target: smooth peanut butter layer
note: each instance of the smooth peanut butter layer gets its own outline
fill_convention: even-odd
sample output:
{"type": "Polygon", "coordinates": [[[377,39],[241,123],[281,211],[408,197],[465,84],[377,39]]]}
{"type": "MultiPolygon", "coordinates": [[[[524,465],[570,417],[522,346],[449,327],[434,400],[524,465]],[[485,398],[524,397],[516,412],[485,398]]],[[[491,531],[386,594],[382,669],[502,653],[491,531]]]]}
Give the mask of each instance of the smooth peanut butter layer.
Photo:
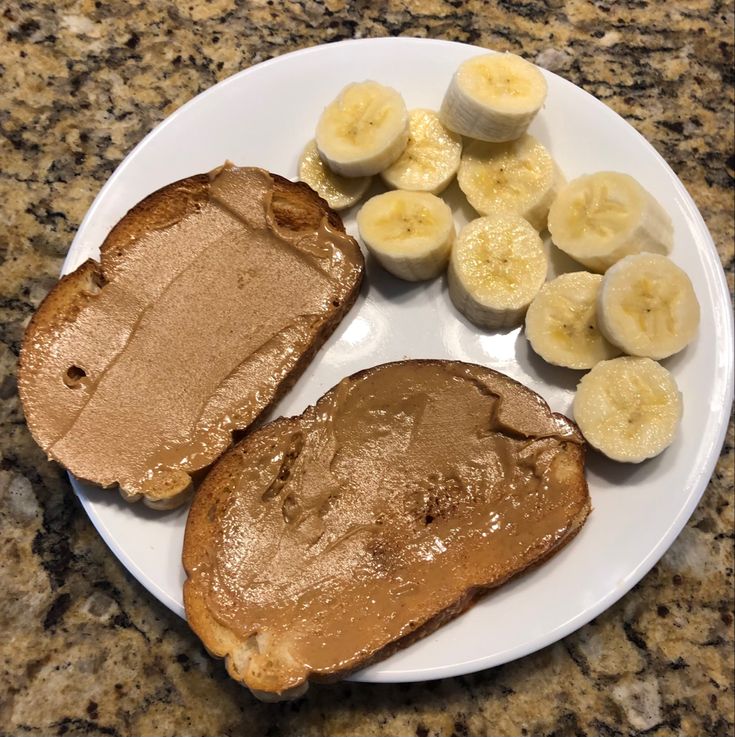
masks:
{"type": "Polygon", "coordinates": [[[538,395],[504,375],[476,365],[444,361],[409,361],[375,367],[345,379],[299,417],[276,420],[249,436],[221,459],[200,487],[188,519],[184,549],[186,611],[191,625],[212,653],[227,657],[228,672],[264,698],[289,697],[304,691],[309,678],[333,679],[385,655],[430,631],[465,609],[479,594],[551,555],[576,534],[591,508],[584,473],[584,441],[572,421],[551,411],[538,395]]]}
{"type": "Polygon", "coordinates": [[[152,505],[167,506],[189,486],[191,474],[210,465],[230,444],[232,430],[247,428],[297,376],[355,299],[363,272],[363,258],[355,241],[344,233],[341,222],[310,189],[258,169],[224,166],[207,175],[192,177],[159,190],[134,208],[111,232],[101,250],[101,262],[89,261],[61,281],[45,300],[26,332],[21,361],[20,392],[30,429],[47,454],[80,477],[108,487],[117,483],[129,499],[144,495],[152,505]]]}

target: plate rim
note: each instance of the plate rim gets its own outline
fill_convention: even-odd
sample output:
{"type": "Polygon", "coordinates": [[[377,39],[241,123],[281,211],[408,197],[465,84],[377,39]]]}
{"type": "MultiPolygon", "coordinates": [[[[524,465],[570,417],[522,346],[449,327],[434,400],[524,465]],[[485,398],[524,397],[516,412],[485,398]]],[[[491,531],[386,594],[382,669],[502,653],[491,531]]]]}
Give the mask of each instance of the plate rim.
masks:
{"type": "MultiPolygon", "coordinates": [[[[615,588],[570,619],[546,631],[544,636],[505,650],[460,663],[423,668],[419,674],[413,669],[393,670],[386,674],[371,674],[363,679],[359,670],[349,680],[361,682],[390,683],[412,681],[425,681],[468,674],[503,664],[531,654],[560,640],[585,625],[625,596],[651,569],[663,556],[681,532],[707,489],[723,446],[729,424],[735,380],[733,376],[734,359],[732,341],[719,357],[725,360],[719,368],[725,378],[718,400],[717,429],[706,452],[705,462],[700,469],[686,502],[648,554],[615,588]]],[[[284,53],[243,69],[207,88],[184,103],[151,129],[126,155],[98,192],[79,225],[62,265],[61,274],[65,274],[75,259],[75,253],[82,246],[80,236],[94,217],[106,194],[124,174],[139,149],[191,106],[220,88],[269,66],[277,65],[294,57],[316,53],[325,48],[364,45],[418,45],[457,46],[491,54],[492,49],[450,40],[387,36],[347,40],[311,46],[284,53]]],[[[631,130],[649,150],[672,183],[692,229],[698,231],[709,249],[709,257],[700,256],[708,288],[714,301],[730,306],[732,300],[716,246],[698,207],[682,182],[657,149],[626,119],[593,95],[561,76],[544,69],[544,73],[553,76],[556,82],[568,85],[600,105],[631,130]]],[[[75,477],[69,473],[69,478],[75,493],[91,522],[115,557],[146,590],[173,612],[185,619],[183,608],[133,561],[118,544],[103,521],[96,513],[93,500],[88,497],[75,477]]],[[[733,337],[733,315],[729,308],[716,315],[716,332],[733,337]]]]}

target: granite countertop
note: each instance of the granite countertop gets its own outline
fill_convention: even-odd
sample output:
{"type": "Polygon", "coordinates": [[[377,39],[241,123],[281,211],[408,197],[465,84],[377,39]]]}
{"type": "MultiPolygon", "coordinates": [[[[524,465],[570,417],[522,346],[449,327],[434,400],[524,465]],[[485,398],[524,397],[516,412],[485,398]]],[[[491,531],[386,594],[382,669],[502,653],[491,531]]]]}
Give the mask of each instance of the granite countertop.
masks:
{"type": "Polygon", "coordinates": [[[3,202],[0,223],[0,408],[4,428],[0,440],[0,626],[0,733],[31,735],[417,735],[725,735],[733,733],[733,426],[711,483],[685,530],[657,566],[620,602],[580,631],[530,657],[474,675],[421,684],[316,686],[302,701],[263,705],[226,677],[222,664],[209,659],[188,626],[151,597],[111,555],[73,496],[64,473],[46,460],[24,426],[14,375],[22,332],[35,308],[55,281],[71,238],[98,190],[132,146],[159,121],[197,93],[246,66],[292,49],[353,37],[404,35],[453,39],[519,53],[564,76],[606,102],[649,139],[680,176],[703,213],[733,288],[733,5],[724,2],[570,1],[385,0],[376,3],[197,0],[182,3],[111,0],[0,2],[3,42],[0,48],[0,190],[3,202]]]}

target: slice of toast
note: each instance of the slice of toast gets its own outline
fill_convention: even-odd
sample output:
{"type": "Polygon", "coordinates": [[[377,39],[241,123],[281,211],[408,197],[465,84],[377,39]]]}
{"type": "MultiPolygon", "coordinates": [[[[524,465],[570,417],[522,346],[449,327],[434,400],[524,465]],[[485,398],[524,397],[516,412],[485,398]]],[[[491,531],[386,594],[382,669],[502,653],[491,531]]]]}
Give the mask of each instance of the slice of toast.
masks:
{"type": "Polygon", "coordinates": [[[25,332],[19,368],[19,390],[30,431],[48,455],[79,477],[107,488],[116,484],[129,501],[143,497],[149,506],[168,508],[184,501],[192,476],[205,469],[231,444],[232,432],[247,428],[294,383],[356,299],[365,267],[356,241],[345,233],[340,217],[309,187],[261,170],[224,165],[211,173],[191,177],[159,189],[132,209],[112,230],[102,246],[100,262],[89,260],[61,280],[40,306],[25,332]]]}
{"type": "Polygon", "coordinates": [[[275,420],[250,435],[219,461],[199,488],[188,518],[182,555],[187,577],[183,596],[189,624],[214,656],[225,657],[228,673],[266,701],[299,696],[311,680],[334,680],[402,648],[464,611],[478,596],[554,554],[575,536],[591,509],[584,469],[585,444],[576,426],[564,416],[552,413],[540,396],[502,374],[477,365],[448,361],[415,360],[381,365],[346,378],[300,416],[275,420]]]}

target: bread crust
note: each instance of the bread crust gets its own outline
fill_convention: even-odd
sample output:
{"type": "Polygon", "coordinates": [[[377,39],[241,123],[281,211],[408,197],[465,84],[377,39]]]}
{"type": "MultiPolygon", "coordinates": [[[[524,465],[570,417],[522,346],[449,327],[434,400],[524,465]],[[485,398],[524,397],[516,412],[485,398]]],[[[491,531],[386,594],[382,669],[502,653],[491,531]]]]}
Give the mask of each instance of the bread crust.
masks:
{"type": "MultiPolygon", "coordinates": [[[[29,428],[36,442],[44,449],[51,460],[57,460],[80,479],[110,488],[116,484],[105,484],[74,467],[74,462],[63,462],[50,451],[50,444],[45,436],[43,412],[30,405],[28,389],[33,379],[34,364],[38,361],[37,347],[52,339],[54,331],[74,321],[79,312],[87,306],[124,265],[128,250],[143,236],[152,231],[166,228],[197,212],[208,200],[209,187],[216,170],[210,174],[200,174],[171,183],[152,193],[136,205],[113,227],[100,248],[100,261],[88,259],[73,272],[62,277],[42,302],[26,328],[20,352],[18,375],[19,392],[29,428]]],[[[342,220],[315,191],[302,182],[292,182],[278,175],[269,173],[273,183],[271,211],[279,228],[292,232],[309,232],[319,229],[325,219],[331,229],[340,234],[346,234],[342,220]]],[[[337,304],[332,304],[319,330],[279,385],[272,399],[261,406],[255,418],[250,422],[233,426],[233,433],[240,434],[258,423],[264,414],[290,390],[321,347],[353,305],[359,293],[364,273],[364,259],[356,241],[348,236],[352,248],[351,257],[359,262],[359,270],[345,297],[337,304]]],[[[190,479],[185,479],[181,489],[172,489],[170,493],[143,494],[143,501],[153,508],[168,509],[185,502],[191,491],[190,479]]],[[[190,476],[201,477],[212,463],[191,472],[190,476]]],[[[121,489],[124,499],[136,502],[140,495],[128,495],[121,489]]]]}
{"type": "MultiPolygon", "coordinates": [[[[551,548],[544,551],[525,568],[509,571],[501,578],[477,585],[464,591],[448,606],[429,617],[404,636],[365,656],[359,663],[327,673],[310,672],[306,680],[292,688],[279,692],[259,687],[238,670],[237,660],[243,644],[234,632],[216,620],[207,606],[204,592],[192,582],[192,577],[201,558],[200,552],[210,542],[204,533],[208,528],[205,518],[207,511],[216,500],[221,489],[228,486],[232,488],[232,479],[236,478],[255,438],[251,434],[224,455],[214,467],[201,487],[190,511],[185,533],[182,560],[187,577],[184,587],[184,603],[189,624],[202,640],[208,652],[215,657],[224,658],[229,675],[247,686],[257,698],[266,701],[276,701],[300,697],[308,688],[309,683],[329,683],[343,679],[356,671],[382,660],[430,634],[471,607],[475,602],[490,591],[544,562],[568,544],[577,534],[591,511],[591,505],[585,473],[586,444],[575,424],[563,415],[550,413],[551,417],[561,420],[574,430],[566,451],[574,478],[570,485],[583,502],[578,512],[570,522],[563,537],[551,548]]],[[[301,419],[312,411],[314,407],[308,407],[301,416],[275,419],[268,427],[288,435],[300,429],[301,419]]],[[[395,364],[447,365],[459,363],[455,361],[421,359],[410,361],[400,361],[395,364]]],[[[383,366],[376,366],[353,374],[342,381],[353,381],[383,366]]],[[[494,374],[499,373],[485,367],[475,366],[484,372],[494,374]]],[[[507,380],[529,392],[526,387],[501,374],[507,380]]],[[[322,399],[335,391],[336,387],[324,395],[322,399]]]]}

